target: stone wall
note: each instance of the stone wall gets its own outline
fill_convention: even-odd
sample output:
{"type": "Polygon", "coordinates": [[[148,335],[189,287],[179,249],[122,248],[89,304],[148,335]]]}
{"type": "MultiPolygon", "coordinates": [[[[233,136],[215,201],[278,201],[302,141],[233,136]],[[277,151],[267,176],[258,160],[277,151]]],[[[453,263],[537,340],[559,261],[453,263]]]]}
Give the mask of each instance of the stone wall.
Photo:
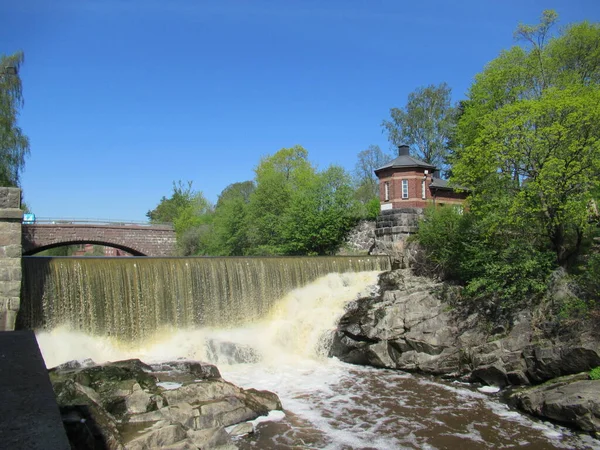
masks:
{"type": "Polygon", "coordinates": [[[364,254],[370,254],[375,245],[375,236],[374,232],[375,228],[375,221],[362,220],[348,233],[343,246],[338,253],[341,255],[364,254]]]}
{"type": "Polygon", "coordinates": [[[45,248],[50,248],[54,246],[84,243],[94,243],[119,248],[137,256],[171,256],[175,255],[176,237],[172,226],[158,225],[145,226],[129,225],[103,225],[58,223],[56,224],[28,224],[23,226],[23,253],[26,255],[35,253],[45,248]]]}
{"type": "MultiPolygon", "coordinates": [[[[419,219],[423,216],[423,208],[401,208],[385,211],[381,211],[377,219],[374,231],[375,235],[375,245],[370,254],[379,255],[385,254],[400,260],[404,260],[406,247],[406,240],[412,234],[416,233],[419,219]]],[[[405,266],[402,262],[400,266],[405,266]]]]}
{"type": "Polygon", "coordinates": [[[14,330],[15,321],[20,304],[21,280],[21,255],[22,251],[21,242],[21,226],[23,213],[20,208],[21,202],[21,191],[17,188],[0,187],[0,331],[14,330]]]}

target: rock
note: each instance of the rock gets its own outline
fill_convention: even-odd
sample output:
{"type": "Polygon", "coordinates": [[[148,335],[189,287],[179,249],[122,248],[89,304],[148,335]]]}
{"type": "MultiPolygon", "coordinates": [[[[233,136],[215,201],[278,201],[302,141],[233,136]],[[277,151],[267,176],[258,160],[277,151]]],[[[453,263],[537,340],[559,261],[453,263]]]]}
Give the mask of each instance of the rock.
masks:
{"type": "Polygon", "coordinates": [[[188,431],[188,436],[193,443],[199,448],[204,449],[215,449],[226,450],[238,448],[232,443],[230,436],[223,427],[217,427],[215,428],[211,428],[200,430],[188,431]]]}
{"type": "Polygon", "coordinates": [[[349,363],[370,365],[412,371],[423,371],[436,374],[449,374],[457,371],[459,350],[456,345],[457,329],[453,324],[446,307],[433,293],[440,284],[426,278],[413,276],[409,270],[397,270],[381,275],[380,280],[381,294],[353,302],[339,323],[338,329],[334,334],[330,355],[349,363]]]}
{"type": "Polygon", "coordinates": [[[531,324],[532,311],[525,310],[517,314],[513,326],[509,329],[502,325],[496,326],[489,335],[479,328],[484,319],[475,313],[465,316],[451,311],[440,293],[449,290],[446,286],[430,279],[413,275],[409,269],[391,271],[380,275],[378,293],[349,304],[333,336],[333,342],[329,354],[349,363],[369,365],[446,376],[466,375],[472,380],[501,386],[539,383],[555,377],[589,370],[600,365],[600,339],[592,333],[582,333],[569,342],[549,342],[536,335],[531,324]]]}
{"type": "Polygon", "coordinates": [[[164,398],[168,405],[173,405],[185,402],[192,404],[198,404],[217,400],[226,397],[240,395],[243,390],[230,383],[220,380],[203,380],[201,381],[188,384],[174,390],[167,390],[162,393],[162,397],[164,398]]]}
{"type": "Polygon", "coordinates": [[[482,366],[478,367],[471,373],[472,381],[482,381],[486,384],[492,386],[496,386],[502,388],[508,385],[508,378],[504,368],[497,365],[490,365],[486,366],[482,366]]]}
{"type": "Polygon", "coordinates": [[[540,417],[552,419],[561,423],[573,426],[585,431],[598,433],[600,429],[600,380],[588,380],[586,373],[578,375],[562,377],[551,381],[539,386],[526,388],[513,393],[510,397],[510,401],[517,407],[529,413],[540,417]]]}
{"type": "Polygon", "coordinates": [[[279,398],[269,391],[244,390],[222,379],[216,367],[208,364],[192,361],[178,361],[149,366],[138,360],[129,360],[93,366],[69,364],[51,370],[51,379],[59,405],[65,409],[65,417],[72,425],[73,442],[79,442],[81,448],[89,448],[99,437],[102,442],[101,448],[116,449],[142,449],[159,448],[184,449],[213,448],[222,450],[235,448],[223,427],[252,420],[274,409],[281,409],[279,398]],[[170,382],[157,384],[157,380],[167,380],[170,382]],[[76,408],[85,408],[85,416],[76,408]]]}
{"type": "Polygon", "coordinates": [[[126,450],[144,450],[156,448],[165,448],[187,439],[187,435],[186,432],[181,424],[173,424],[161,421],[156,423],[146,432],[126,444],[126,450]]]}
{"type": "Polygon", "coordinates": [[[229,432],[230,436],[241,436],[249,434],[252,434],[254,431],[254,427],[251,422],[247,422],[236,425],[229,432]]]}
{"type": "Polygon", "coordinates": [[[595,367],[600,366],[600,355],[595,351],[584,347],[564,346],[543,347],[530,345],[523,350],[523,354],[527,367],[527,373],[534,381],[539,382],[560,376],[577,373],[590,370],[595,367]]]}
{"type": "Polygon", "coordinates": [[[125,398],[125,402],[126,412],[129,414],[136,414],[143,413],[147,411],[152,402],[152,396],[146,392],[142,390],[138,383],[133,384],[133,392],[125,398]]]}
{"type": "Polygon", "coordinates": [[[172,361],[153,364],[151,366],[151,370],[155,372],[175,372],[192,375],[197,379],[201,379],[220,378],[221,376],[217,367],[211,364],[208,364],[196,361],[184,360],[179,361],[172,361]]]}

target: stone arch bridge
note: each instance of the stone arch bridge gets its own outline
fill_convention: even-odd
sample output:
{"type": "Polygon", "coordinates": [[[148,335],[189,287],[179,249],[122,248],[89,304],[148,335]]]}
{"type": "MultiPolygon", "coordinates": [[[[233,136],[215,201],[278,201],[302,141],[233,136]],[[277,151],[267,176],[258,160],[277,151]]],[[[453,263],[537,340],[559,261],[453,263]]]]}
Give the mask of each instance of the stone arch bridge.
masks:
{"type": "Polygon", "coordinates": [[[175,233],[172,226],[129,223],[116,223],[104,222],[92,223],[88,221],[53,220],[29,222],[24,222],[22,226],[22,254],[25,256],[34,254],[44,250],[60,246],[86,243],[109,246],[123,250],[135,256],[173,256],[175,249],[175,233]]]}

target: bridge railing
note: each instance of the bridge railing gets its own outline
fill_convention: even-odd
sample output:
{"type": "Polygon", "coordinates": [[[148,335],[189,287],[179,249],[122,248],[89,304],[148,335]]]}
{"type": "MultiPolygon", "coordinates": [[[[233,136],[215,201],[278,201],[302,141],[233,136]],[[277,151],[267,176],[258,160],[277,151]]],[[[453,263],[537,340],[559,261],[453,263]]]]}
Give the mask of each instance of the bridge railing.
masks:
{"type": "Polygon", "coordinates": [[[23,223],[26,224],[53,224],[57,225],[74,224],[104,225],[119,226],[138,226],[142,227],[159,226],[166,226],[173,227],[173,223],[155,223],[144,221],[126,220],[108,219],[86,218],[63,218],[41,217],[34,216],[33,218],[29,218],[25,217],[23,223]]]}

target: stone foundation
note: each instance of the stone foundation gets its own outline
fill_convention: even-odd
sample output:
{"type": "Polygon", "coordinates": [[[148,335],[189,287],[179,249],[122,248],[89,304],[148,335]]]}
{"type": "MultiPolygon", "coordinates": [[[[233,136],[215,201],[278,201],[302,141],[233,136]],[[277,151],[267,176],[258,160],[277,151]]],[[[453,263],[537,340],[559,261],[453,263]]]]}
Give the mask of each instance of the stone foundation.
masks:
{"type": "Polygon", "coordinates": [[[21,228],[23,212],[20,208],[21,202],[21,191],[17,188],[0,187],[0,331],[14,330],[15,322],[20,305],[21,279],[21,257],[22,251],[21,240],[22,232],[21,228]]]}
{"type": "Polygon", "coordinates": [[[370,254],[378,255],[385,254],[403,260],[406,247],[406,240],[412,234],[416,233],[419,219],[423,216],[423,208],[401,208],[383,211],[382,210],[377,219],[374,232],[375,236],[375,245],[370,254]]]}

